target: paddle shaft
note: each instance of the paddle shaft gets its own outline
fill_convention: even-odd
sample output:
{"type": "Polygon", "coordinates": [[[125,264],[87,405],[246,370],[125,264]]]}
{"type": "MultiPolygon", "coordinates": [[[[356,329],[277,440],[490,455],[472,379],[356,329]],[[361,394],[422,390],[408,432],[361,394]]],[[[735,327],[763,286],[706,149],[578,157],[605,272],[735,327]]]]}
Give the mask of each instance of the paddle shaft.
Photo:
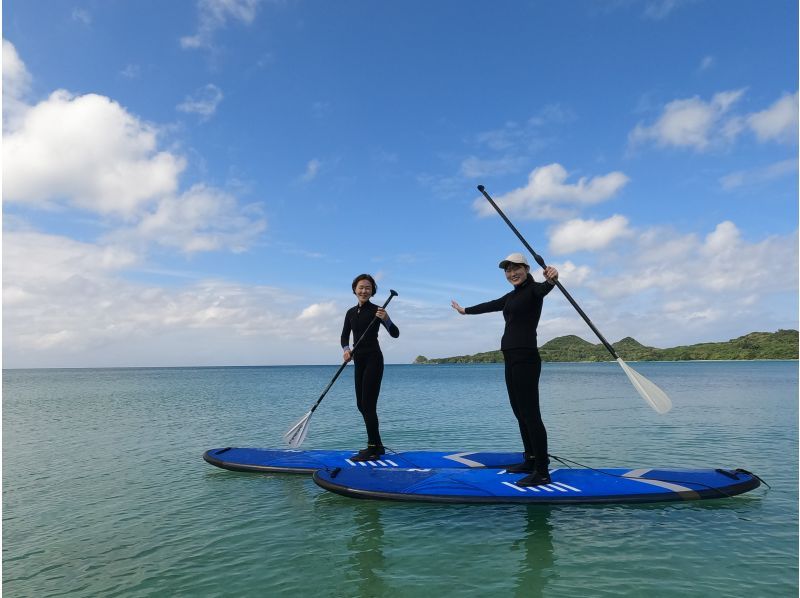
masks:
{"type": "MultiPolygon", "coordinates": [[[[500,208],[485,190],[484,185],[478,185],[477,188],[485,197],[532,255],[534,259],[543,269],[547,267],[543,258],[532,248],[521,234],[500,208]]],[[[599,339],[605,347],[616,360],[620,358],[613,347],[604,337],[569,293],[558,280],[554,280],[555,284],[599,339]]]]}
{"type": "MultiPolygon", "coordinates": [[[[324,397],[338,378],[346,366],[349,361],[344,361],[330,382],[324,390],[319,398],[310,410],[309,415],[313,413],[324,397]]],[[[351,353],[352,354],[366,334],[379,318],[376,315],[353,346],[351,353]]],[[[393,298],[399,294],[395,291],[390,289],[390,296],[380,308],[385,308],[393,298]]]]}

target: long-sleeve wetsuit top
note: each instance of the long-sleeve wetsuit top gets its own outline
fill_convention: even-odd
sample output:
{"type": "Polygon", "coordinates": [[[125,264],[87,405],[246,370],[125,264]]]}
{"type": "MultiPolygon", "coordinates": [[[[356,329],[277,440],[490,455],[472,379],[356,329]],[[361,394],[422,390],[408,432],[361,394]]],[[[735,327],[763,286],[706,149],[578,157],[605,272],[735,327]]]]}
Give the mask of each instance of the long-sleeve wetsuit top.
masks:
{"type": "Polygon", "coordinates": [[[505,328],[501,343],[501,350],[523,348],[537,348],[537,328],[542,309],[544,296],[548,294],[554,286],[546,282],[535,282],[529,273],[526,281],[501,298],[465,308],[465,314],[479,314],[502,311],[505,321],[505,328]]]}
{"type": "MultiPolygon", "coordinates": [[[[341,337],[341,348],[348,348],[351,331],[355,344],[376,316],[378,306],[368,301],[362,305],[357,305],[351,308],[346,312],[341,337]]],[[[361,354],[380,350],[378,339],[379,325],[373,325],[368,331],[354,352],[361,354]]],[[[398,338],[400,333],[397,326],[387,317],[386,321],[379,320],[393,338],[398,338]]]]}

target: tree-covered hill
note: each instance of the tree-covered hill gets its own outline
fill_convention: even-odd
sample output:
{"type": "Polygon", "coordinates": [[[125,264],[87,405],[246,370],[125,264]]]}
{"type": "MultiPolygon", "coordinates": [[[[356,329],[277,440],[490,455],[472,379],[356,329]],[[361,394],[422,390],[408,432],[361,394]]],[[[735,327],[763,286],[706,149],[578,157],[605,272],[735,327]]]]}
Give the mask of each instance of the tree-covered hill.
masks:
{"type": "MultiPolygon", "coordinates": [[[[779,330],[773,333],[765,332],[755,332],[724,342],[706,343],[662,349],[643,345],[630,336],[611,344],[619,355],[627,361],[731,360],[776,359],[798,359],[798,330],[779,330]]],[[[575,335],[554,338],[540,347],[540,353],[543,361],[556,362],[609,361],[611,356],[601,343],[593,344],[575,335]]],[[[500,350],[445,358],[429,359],[423,356],[418,356],[413,363],[420,364],[461,363],[499,363],[504,360],[500,350]]]]}

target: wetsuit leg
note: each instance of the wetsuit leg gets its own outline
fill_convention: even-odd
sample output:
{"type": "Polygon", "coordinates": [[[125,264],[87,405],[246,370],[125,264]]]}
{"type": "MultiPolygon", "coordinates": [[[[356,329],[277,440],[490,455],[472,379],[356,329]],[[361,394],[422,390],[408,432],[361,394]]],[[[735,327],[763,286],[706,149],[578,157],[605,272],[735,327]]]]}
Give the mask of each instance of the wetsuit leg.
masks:
{"type": "Polygon", "coordinates": [[[379,423],[377,415],[377,405],[384,367],[383,354],[379,351],[365,354],[355,358],[355,373],[357,405],[364,420],[368,437],[368,444],[376,446],[382,446],[379,430],[379,423]]]}
{"type": "Polygon", "coordinates": [[[526,452],[530,450],[537,458],[536,468],[542,471],[547,471],[547,465],[549,461],[547,457],[547,432],[541,417],[538,386],[541,370],[541,360],[537,350],[528,350],[521,349],[504,352],[504,356],[506,360],[506,380],[513,411],[518,420],[526,452]]]}
{"type": "Polygon", "coordinates": [[[505,380],[510,403],[513,413],[517,420],[521,436],[523,443],[524,455],[526,459],[535,455],[533,446],[530,441],[530,437],[524,420],[519,408],[521,401],[517,396],[517,391],[513,381],[513,372],[514,364],[508,354],[504,351],[505,371],[505,380]]]}

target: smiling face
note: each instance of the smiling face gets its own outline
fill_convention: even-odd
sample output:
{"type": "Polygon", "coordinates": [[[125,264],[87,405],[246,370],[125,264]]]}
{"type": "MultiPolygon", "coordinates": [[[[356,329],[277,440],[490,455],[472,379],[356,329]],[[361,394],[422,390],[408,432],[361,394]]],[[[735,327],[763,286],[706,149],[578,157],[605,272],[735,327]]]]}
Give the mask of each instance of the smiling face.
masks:
{"type": "Polygon", "coordinates": [[[365,303],[373,296],[374,292],[373,286],[370,280],[366,279],[362,279],[357,282],[354,290],[354,294],[358,297],[359,304],[363,305],[365,303]]]}
{"type": "Polygon", "coordinates": [[[527,278],[529,268],[521,264],[508,263],[508,264],[504,270],[507,280],[515,287],[516,287],[523,283],[527,278]]]}

